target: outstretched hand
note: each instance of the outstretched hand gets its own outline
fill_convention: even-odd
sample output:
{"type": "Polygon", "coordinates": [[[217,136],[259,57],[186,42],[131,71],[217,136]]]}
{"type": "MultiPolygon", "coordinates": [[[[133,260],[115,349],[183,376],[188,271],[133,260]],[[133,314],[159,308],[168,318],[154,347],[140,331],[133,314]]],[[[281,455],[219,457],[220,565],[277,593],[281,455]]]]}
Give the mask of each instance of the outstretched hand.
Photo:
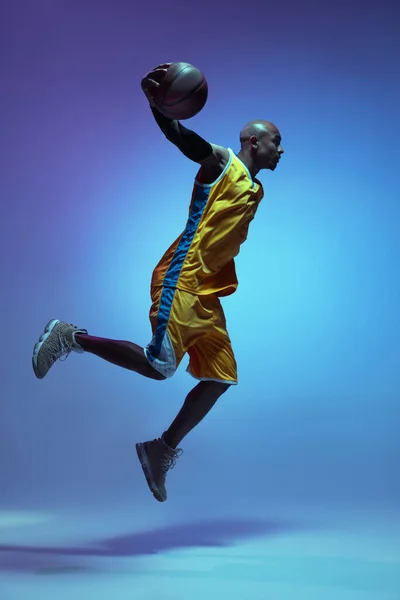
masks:
{"type": "Polygon", "coordinates": [[[154,97],[156,97],[157,93],[162,82],[168,70],[172,63],[164,63],[159,65],[151,71],[145,75],[141,82],[141,87],[147,98],[151,106],[157,107],[154,97]]]}

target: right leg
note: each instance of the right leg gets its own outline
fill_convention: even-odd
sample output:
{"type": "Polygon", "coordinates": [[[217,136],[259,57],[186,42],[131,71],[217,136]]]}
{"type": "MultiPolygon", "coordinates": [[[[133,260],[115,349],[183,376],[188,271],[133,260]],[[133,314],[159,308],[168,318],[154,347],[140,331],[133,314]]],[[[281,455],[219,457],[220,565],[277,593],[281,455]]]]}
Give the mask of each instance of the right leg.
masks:
{"type": "Polygon", "coordinates": [[[129,341],[120,341],[90,336],[82,333],[75,333],[75,340],[81,347],[85,351],[95,355],[113,364],[136,372],[146,377],[157,380],[163,380],[167,378],[152,367],[146,358],[143,348],[129,341]]]}
{"type": "Polygon", "coordinates": [[[96,355],[114,364],[136,372],[146,377],[157,380],[162,380],[167,378],[150,365],[146,358],[143,348],[131,342],[113,340],[88,336],[86,330],[78,329],[72,325],[54,319],[49,322],[39,340],[35,345],[32,358],[34,373],[41,380],[57,360],[67,356],[72,351],[80,353],[86,351],[96,355]]]}

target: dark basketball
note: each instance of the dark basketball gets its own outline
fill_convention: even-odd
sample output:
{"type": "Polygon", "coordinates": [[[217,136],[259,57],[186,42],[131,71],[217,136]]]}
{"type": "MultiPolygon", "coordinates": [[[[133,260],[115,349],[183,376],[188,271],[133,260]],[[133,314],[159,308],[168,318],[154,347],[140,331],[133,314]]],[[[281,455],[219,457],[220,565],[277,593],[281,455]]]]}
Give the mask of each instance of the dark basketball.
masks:
{"type": "Polygon", "coordinates": [[[168,118],[180,120],[188,119],[199,113],[206,103],[208,95],[208,87],[207,82],[202,72],[192,65],[184,62],[175,62],[170,65],[154,99],[160,111],[168,118]]]}

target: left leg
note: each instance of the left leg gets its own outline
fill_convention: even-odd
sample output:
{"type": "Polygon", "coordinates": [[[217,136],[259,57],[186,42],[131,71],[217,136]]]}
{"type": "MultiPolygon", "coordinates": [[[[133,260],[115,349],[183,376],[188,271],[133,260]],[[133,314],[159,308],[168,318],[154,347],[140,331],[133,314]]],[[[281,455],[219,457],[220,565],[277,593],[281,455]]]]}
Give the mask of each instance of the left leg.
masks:
{"type": "Polygon", "coordinates": [[[231,386],[227,383],[212,381],[201,381],[188,395],[180,411],[166,432],[159,438],[152,441],[136,444],[137,453],[149,487],[156,499],[161,502],[165,501],[167,497],[165,482],[167,471],[175,465],[176,460],[182,451],[176,447],[192,429],[197,426],[211,409],[222,394],[231,386]]]}
{"type": "Polygon", "coordinates": [[[178,414],[168,429],[163,435],[164,442],[171,448],[176,449],[185,436],[201,422],[211,409],[222,394],[226,392],[230,385],[226,383],[213,381],[201,381],[196,387],[191,390],[186,398],[184,403],[178,414]]]}
{"type": "Polygon", "coordinates": [[[165,501],[167,497],[165,482],[167,471],[175,465],[176,460],[182,451],[176,447],[187,434],[201,422],[219,398],[230,386],[237,384],[237,366],[226,326],[225,318],[220,301],[216,295],[196,297],[184,292],[179,292],[176,305],[180,308],[179,312],[169,325],[172,339],[184,339],[184,348],[191,357],[187,371],[200,381],[188,395],[179,413],[162,437],[155,440],[136,445],[137,452],[150,489],[157,500],[165,501]],[[182,329],[182,315],[186,315],[185,326],[182,329]],[[180,324],[176,333],[175,328],[176,323],[180,324]],[[190,306],[189,312],[186,305],[190,306]]]}

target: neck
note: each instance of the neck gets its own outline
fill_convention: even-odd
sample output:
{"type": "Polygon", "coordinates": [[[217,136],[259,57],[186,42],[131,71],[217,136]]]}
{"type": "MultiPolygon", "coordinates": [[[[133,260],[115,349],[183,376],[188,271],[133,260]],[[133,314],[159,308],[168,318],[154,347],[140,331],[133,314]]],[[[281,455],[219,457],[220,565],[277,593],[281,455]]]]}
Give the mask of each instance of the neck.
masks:
{"type": "Polygon", "coordinates": [[[249,171],[253,180],[260,170],[258,169],[257,169],[255,165],[254,160],[250,154],[250,153],[243,149],[241,149],[237,155],[240,160],[245,164],[249,171]]]}

